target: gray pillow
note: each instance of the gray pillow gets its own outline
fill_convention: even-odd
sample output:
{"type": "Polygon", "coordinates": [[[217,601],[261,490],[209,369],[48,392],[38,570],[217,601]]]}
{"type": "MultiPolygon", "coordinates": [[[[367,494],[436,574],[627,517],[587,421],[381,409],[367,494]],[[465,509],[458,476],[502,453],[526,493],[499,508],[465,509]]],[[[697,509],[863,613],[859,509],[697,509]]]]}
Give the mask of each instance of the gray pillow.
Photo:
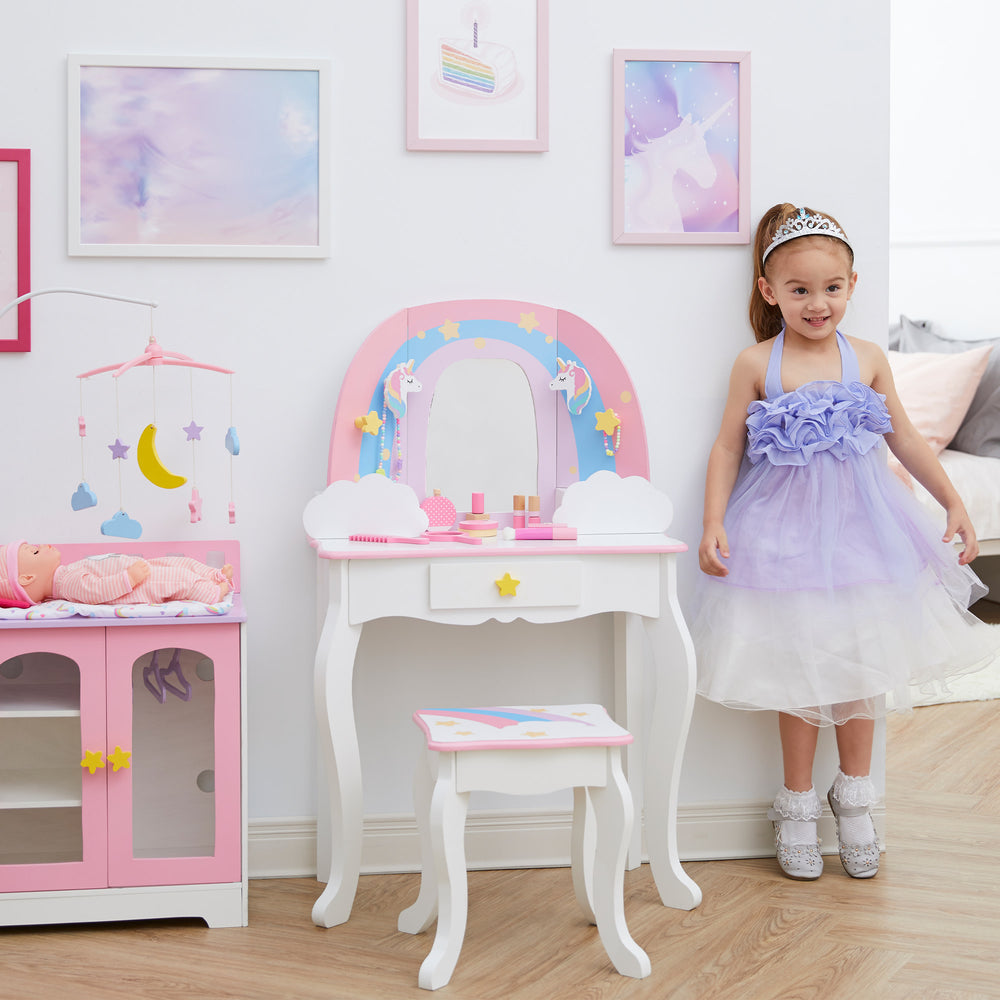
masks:
{"type": "Polygon", "coordinates": [[[889,348],[903,352],[957,353],[985,346],[993,347],[987,366],[967,413],[948,448],[973,454],[1000,457],[1000,338],[967,341],[948,338],[938,324],[923,320],[913,321],[901,315],[899,324],[892,326],[889,332],[889,348]]]}

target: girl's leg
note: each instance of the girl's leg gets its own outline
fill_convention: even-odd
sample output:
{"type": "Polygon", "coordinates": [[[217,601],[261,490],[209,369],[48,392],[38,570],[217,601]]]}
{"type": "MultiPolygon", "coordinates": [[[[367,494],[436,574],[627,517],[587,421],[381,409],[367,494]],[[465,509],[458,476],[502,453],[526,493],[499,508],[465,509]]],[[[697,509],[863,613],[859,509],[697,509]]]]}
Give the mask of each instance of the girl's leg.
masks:
{"type": "Polygon", "coordinates": [[[841,772],[847,776],[866,777],[870,772],[874,731],[874,719],[854,718],[835,727],[841,772]]]}
{"type": "Polygon", "coordinates": [[[836,818],[840,857],[845,870],[854,878],[868,878],[877,874],[879,862],[879,848],[870,809],[876,802],[875,790],[869,776],[874,732],[874,720],[855,718],[835,726],[840,763],[840,769],[828,794],[828,800],[836,818]]]}
{"type": "Polygon", "coordinates": [[[779,712],[779,732],[781,740],[785,787],[792,791],[805,792],[813,787],[812,773],[818,738],[818,727],[796,716],[779,712]]]}
{"type": "Polygon", "coordinates": [[[816,821],[821,814],[821,806],[812,781],[812,771],[818,736],[818,728],[796,716],[779,713],[779,732],[781,740],[784,771],[784,787],[780,790],[768,815],[774,825],[778,864],[790,878],[806,880],[818,878],[823,869],[823,861],[819,851],[816,821]]]}

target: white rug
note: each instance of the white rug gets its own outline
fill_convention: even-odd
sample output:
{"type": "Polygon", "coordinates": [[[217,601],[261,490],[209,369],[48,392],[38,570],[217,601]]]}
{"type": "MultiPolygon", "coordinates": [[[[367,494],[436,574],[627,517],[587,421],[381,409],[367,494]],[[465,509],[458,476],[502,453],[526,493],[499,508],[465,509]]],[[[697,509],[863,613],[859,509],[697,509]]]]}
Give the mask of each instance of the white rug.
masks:
{"type": "MultiPolygon", "coordinates": [[[[989,666],[977,672],[948,681],[949,692],[928,697],[922,696],[915,687],[913,693],[915,708],[937,704],[994,699],[1000,698],[1000,657],[989,666]]],[[[1000,625],[990,625],[992,629],[1000,630],[1000,625]]]]}

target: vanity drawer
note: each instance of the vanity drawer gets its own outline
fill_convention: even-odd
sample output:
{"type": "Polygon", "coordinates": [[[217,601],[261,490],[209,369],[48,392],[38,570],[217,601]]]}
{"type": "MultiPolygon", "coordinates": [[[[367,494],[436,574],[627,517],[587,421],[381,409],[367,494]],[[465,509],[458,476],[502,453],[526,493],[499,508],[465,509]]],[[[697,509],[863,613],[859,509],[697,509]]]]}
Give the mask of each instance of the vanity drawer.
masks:
{"type": "Polygon", "coordinates": [[[520,607],[574,607],[582,602],[583,567],[579,561],[523,559],[512,558],[497,562],[468,559],[459,564],[432,564],[429,568],[429,607],[433,610],[520,607]]]}

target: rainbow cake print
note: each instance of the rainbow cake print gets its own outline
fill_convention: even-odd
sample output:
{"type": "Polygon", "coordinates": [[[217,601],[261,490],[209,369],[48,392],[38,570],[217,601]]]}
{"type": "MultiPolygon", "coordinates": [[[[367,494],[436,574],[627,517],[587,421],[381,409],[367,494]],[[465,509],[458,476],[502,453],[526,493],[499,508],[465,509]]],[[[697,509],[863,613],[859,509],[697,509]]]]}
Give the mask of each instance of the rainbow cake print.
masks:
{"type": "Polygon", "coordinates": [[[479,38],[479,25],[477,20],[473,25],[472,37],[463,39],[449,38],[440,40],[439,51],[439,79],[444,86],[463,93],[483,97],[497,97],[509,90],[517,80],[517,66],[513,51],[502,44],[481,42],[479,38]]]}

